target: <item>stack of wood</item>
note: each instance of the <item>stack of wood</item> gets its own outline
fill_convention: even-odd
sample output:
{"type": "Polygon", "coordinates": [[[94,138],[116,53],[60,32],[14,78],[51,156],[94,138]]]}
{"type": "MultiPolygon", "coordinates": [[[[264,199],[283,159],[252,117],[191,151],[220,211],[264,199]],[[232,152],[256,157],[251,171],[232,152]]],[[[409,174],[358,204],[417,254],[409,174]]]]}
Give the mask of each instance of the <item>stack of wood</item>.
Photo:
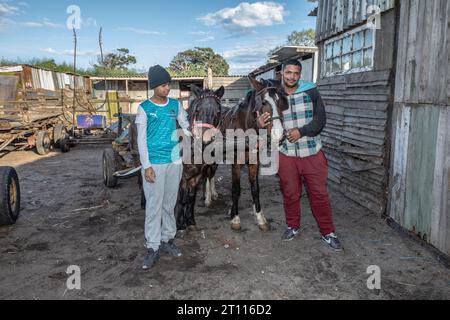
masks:
{"type": "MultiPolygon", "coordinates": [[[[64,89],[58,92],[54,92],[41,89],[29,90],[21,89],[17,91],[16,99],[11,101],[0,101],[0,118],[7,121],[11,127],[16,127],[25,125],[45,119],[62,116],[69,121],[72,119],[74,101],[73,90],[64,89]]],[[[77,90],[75,102],[75,111],[81,113],[90,113],[91,108],[88,98],[83,90],[77,90]]]]}

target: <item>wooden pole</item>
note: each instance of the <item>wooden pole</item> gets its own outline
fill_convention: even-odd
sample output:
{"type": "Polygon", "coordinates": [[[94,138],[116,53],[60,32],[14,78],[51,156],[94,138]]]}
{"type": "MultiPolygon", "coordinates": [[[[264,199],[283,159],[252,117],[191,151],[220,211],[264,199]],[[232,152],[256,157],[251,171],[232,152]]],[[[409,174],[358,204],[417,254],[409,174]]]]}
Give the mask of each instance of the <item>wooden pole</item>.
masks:
{"type": "Polygon", "coordinates": [[[77,37],[75,28],[73,28],[74,38],[74,71],[73,77],[74,81],[73,88],[73,115],[72,132],[72,136],[75,136],[75,121],[76,114],[75,116],[76,110],[76,72],[77,52],[77,37]]]}

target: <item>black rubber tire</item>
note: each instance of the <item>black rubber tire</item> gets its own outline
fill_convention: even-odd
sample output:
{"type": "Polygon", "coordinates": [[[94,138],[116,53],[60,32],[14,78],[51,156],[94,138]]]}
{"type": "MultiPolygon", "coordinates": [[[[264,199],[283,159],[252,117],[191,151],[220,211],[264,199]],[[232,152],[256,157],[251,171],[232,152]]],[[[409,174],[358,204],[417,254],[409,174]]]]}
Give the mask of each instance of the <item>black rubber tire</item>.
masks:
{"type": "Polygon", "coordinates": [[[53,142],[56,147],[60,147],[61,145],[61,140],[65,139],[67,136],[67,132],[65,126],[61,124],[57,124],[53,129],[53,142]]]}
{"type": "Polygon", "coordinates": [[[116,157],[115,151],[112,149],[106,149],[103,153],[103,181],[105,186],[109,188],[113,188],[117,186],[118,180],[114,175],[114,174],[117,170],[117,166],[116,157]]]}
{"type": "Polygon", "coordinates": [[[50,137],[47,131],[39,131],[36,137],[36,149],[38,154],[41,155],[47,155],[50,151],[52,146],[50,137]]]}
{"type": "Polygon", "coordinates": [[[10,225],[14,224],[17,220],[19,216],[20,210],[20,188],[18,176],[14,168],[8,167],[0,167],[0,225],[10,225]]]}
{"type": "Polygon", "coordinates": [[[68,153],[70,150],[70,141],[67,137],[59,141],[59,146],[61,150],[62,153],[68,153]]]}

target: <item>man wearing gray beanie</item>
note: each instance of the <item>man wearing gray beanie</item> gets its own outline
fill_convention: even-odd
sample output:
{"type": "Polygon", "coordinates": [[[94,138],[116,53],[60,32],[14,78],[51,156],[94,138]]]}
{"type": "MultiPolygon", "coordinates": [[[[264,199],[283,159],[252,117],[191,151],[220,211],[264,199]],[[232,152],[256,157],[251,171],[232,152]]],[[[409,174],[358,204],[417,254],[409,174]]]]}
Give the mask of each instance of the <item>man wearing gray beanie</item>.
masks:
{"type": "Polygon", "coordinates": [[[159,259],[160,251],[179,258],[182,254],[173,241],[177,231],[174,213],[182,171],[182,164],[179,145],[174,133],[177,129],[177,122],[187,135],[189,131],[189,124],[186,112],[178,100],[169,98],[171,77],[163,67],[157,65],[150,68],[148,75],[149,88],[154,91],[154,95],[139,106],[136,121],[138,129],[138,145],[142,167],[143,185],[146,201],[145,238],[148,251],[143,264],[143,269],[150,269],[159,259]]]}

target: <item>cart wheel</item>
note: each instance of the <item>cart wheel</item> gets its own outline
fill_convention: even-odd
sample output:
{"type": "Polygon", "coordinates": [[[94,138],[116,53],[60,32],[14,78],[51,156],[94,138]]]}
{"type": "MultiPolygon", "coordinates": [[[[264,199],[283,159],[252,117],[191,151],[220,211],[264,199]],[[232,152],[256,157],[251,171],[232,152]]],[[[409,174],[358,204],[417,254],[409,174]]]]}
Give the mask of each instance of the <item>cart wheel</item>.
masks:
{"type": "Polygon", "coordinates": [[[117,186],[118,181],[117,177],[114,177],[114,173],[116,172],[117,165],[115,153],[113,149],[105,149],[103,155],[103,180],[105,185],[109,188],[113,188],[117,186]]]}
{"type": "Polygon", "coordinates": [[[55,146],[60,147],[61,147],[61,140],[65,139],[68,136],[66,127],[65,126],[61,124],[57,124],[53,129],[53,141],[55,146]]]}
{"type": "Polygon", "coordinates": [[[8,167],[0,167],[0,225],[10,225],[14,224],[17,220],[19,215],[20,207],[20,189],[18,177],[16,172],[14,168],[8,167]]]}
{"type": "Polygon", "coordinates": [[[60,140],[59,142],[59,146],[61,150],[62,153],[66,153],[70,151],[70,141],[67,137],[65,138],[60,140]]]}
{"type": "Polygon", "coordinates": [[[37,135],[36,141],[36,145],[37,151],[39,155],[45,155],[49,153],[51,148],[51,140],[49,135],[47,131],[39,131],[37,135]]]}

